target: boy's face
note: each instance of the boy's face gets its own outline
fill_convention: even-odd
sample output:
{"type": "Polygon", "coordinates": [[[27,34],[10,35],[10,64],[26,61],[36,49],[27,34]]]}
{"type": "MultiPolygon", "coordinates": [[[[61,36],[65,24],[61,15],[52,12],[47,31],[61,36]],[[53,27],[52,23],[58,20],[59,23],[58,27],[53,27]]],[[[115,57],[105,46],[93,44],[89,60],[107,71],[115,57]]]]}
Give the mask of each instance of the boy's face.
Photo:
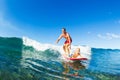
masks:
{"type": "Polygon", "coordinates": [[[78,47],[76,51],[79,52],[80,52],[80,49],[78,47]]]}

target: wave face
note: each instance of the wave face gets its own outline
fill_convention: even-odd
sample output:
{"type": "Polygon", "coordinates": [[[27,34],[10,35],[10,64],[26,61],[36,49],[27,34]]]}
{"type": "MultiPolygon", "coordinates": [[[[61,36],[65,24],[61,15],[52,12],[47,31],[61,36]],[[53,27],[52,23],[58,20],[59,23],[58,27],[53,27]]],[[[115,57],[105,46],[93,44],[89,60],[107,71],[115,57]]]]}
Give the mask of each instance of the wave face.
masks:
{"type": "Polygon", "coordinates": [[[62,56],[60,55],[64,54],[62,47],[63,46],[58,46],[50,44],[43,44],[31,39],[30,39],[26,37],[20,38],[14,38],[16,37],[10,38],[0,37],[0,80],[44,80],[61,80],[65,79],[76,80],[82,79],[83,80],[97,80],[106,79],[119,80],[120,72],[120,62],[119,64],[120,59],[119,54],[120,56],[120,50],[105,49],[91,48],[87,46],[83,46],[77,45],[79,46],[71,46],[72,49],[71,52],[74,52],[75,49],[79,47],[81,50],[81,55],[89,59],[86,61],[75,61],[75,62],[64,60],[62,56]]]}
{"type": "Polygon", "coordinates": [[[89,68],[92,70],[97,71],[99,71],[107,73],[116,74],[114,75],[120,74],[120,61],[119,63],[120,59],[120,50],[116,49],[99,49],[93,48],[91,49],[92,51],[92,56],[89,68]]]}

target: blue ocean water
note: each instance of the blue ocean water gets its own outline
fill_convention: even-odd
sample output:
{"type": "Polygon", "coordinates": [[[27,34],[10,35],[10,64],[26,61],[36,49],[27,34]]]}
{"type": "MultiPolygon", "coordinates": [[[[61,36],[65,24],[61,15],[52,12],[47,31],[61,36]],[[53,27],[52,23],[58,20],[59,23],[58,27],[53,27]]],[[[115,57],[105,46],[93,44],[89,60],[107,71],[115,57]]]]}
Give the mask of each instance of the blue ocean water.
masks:
{"type": "Polygon", "coordinates": [[[64,58],[60,55],[63,54],[61,46],[57,46],[50,44],[44,44],[37,42],[34,40],[26,38],[17,38],[13,37],[9,38],[4,37],[0,37],[0,80],[120,80],[120,50],[118,49],[108,49],[96,48],[92,48],[85,46],[72,46],[72,48],[80,47],[81,51],[81,53],[83,56],[88,58],[88,60],[86,61],[70,61],[63,59],[64,58]]]}

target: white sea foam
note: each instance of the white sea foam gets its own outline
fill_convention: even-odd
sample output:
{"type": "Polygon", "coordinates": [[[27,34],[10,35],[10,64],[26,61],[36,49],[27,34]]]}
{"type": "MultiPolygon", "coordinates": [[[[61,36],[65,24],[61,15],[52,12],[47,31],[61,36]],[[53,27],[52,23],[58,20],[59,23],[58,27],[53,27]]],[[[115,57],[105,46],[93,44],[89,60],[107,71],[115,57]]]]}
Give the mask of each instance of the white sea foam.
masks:
{"type": "MultiPolygon", "coordinates": [[[[27,37],[23,37],[23,44],[27,46],[31,46],[37,50],[39,51],[43,51],[48,49],[52,49],[56,51],[59,51],[62,55],[64,52],[62,48],[62,46],[55,45],[51,44],[44,44],[31,39],[27,37]]],[[[79,46],[81,45],[76,46],[72,45],[71,48],[71,53],[73,53],[76,48],[80,48],[80,52],[82,56],[87,58],[90,59],[91,53],[91,48],[87,46],[79,46]]]]}

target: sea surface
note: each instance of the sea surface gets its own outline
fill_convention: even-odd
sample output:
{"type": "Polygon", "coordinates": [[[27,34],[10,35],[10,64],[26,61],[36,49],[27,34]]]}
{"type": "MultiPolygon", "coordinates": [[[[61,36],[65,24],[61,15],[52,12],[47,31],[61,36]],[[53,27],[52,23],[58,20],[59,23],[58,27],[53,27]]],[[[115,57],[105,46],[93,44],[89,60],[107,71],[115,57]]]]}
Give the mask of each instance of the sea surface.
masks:
{"type": "Polygon", "coordinates": [[[92,48],[88,46],[82,46],[78,45],[76,46],[72,45],[71,48],[71,53],[73,53],[75,49],[79,47],[81,51],[80,51],[82,56],[88,58],[88,60],[80,61],[71,61],[67,60],[63,57],[62,56],[64,53],[61,46],[50,44],[43,44],[34,40],[30,39],[26,37],[20,38],[12,37],[6,38],[8,37],[0,37],[0,80],[120,80],[120,50],[118,49],[110,49],[96,48],[92,48]]]}

